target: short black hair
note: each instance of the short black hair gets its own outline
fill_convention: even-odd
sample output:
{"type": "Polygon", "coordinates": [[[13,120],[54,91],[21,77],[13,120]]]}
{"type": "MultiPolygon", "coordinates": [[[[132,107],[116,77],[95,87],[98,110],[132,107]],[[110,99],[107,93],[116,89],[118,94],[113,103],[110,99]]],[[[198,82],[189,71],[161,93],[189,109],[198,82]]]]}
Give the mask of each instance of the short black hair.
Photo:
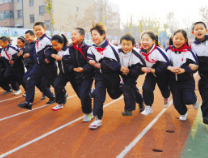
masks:
{"type": "Polygon", "coordinates": [[[126,34],[122,36],[120,40],[120,45],[122,43],[122,39],[123,40],[131,41],[133,46],[136,42],[135,43],[135,38],[130,34],[126,34]]]}
{"type": "Polygon", "coordinates": [[[197,21],[199,22],[196,22],[193,24],[192,31],[194,31],[194,27],[198,24],[203,24],[206,30],[207,28],[207,27],[205,23],[201,21],[197,21]]]}
{"type": "Polygon", "coordinates": [[[29,30],[24,33],[26,34],[30,34],[31,36],[35,35],[33,30],[29,30]]]}
{"type": "Polygon", "coordinates": [[[43,26],[41,27],[46,28],[44,23],[42,22],[36,22],[33,27],[33,28],[38,25],[43,26]]]}
{"type": "Polygon", "coordinates": [[[91,33],[91,35],[93,30],[97,30],[101,36],[104,34],[106,34],[106,26],[105,28],[104,24],[96,23],[97,24],[93,24],[90,30],[91,33]]]}
{"type": "Polygon", "coordinates": [[[3,36],[1,38],[0,36],[0,40],[4,42],[8,41],[6,42],[10,43],[11,41],[11,39],[9,37],[3,36]]]}
{"type": "Polygon", "coordinates": [[[73,30],[78,30],[80,34],[81,35],[85,35],[85,30],[82,28],[78,27],[73,30]]]}

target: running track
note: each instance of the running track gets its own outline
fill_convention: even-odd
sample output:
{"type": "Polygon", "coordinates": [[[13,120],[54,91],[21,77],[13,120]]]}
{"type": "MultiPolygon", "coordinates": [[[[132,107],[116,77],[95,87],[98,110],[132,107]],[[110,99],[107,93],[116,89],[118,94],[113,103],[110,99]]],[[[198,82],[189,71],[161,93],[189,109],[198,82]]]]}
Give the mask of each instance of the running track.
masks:
{"type": "MultiPolygon", "coordinates": [[[[171,104],[168,109],[163,109],[163,99],[157,86],[154,93],[155,99],[153,106],[153,114],[146,116],[140,115],[138,108],[133,112],[133,116],[129,117],[125,117],[121,115],[124,107],[124,102],[122,97],[116,100],[112,100],[108,95],[106,98],[103,121],[103,126],[96,130],[90,130],[88,127],[90,123],[82,123],[82,114],[80,102],[78,98],[70,85],[67,84],[68,100],[63,110],[56,112],[49,110],[57,104],[49,105],[45,105],[47,100],[40,100],[41,94],[36,89],[36,94],[32,112],[17,107],[17,103],[24,102],[24,98],[20,96],[13,96],[13,94],[3,95],[3,91],[0,91],[0,157],[28,158],[47,157],[60,158],[99,158],[123,157],[134,158],[165,158],[180,157],[190,132],[191,127],[198,111],[194,110],[192,106],[188,106],[189,110],[188,119],[185,123],[178,120],[179,115],[171,104]]],[[[141,87],[144,80],[144,75],[139,77],[137,86],[141,87]]],[[[201,102],[201,98],[196,87],[196,94],[199,102],[201,102]]],[[[198,81],[198,75],[194,78],[198,81]]]]}

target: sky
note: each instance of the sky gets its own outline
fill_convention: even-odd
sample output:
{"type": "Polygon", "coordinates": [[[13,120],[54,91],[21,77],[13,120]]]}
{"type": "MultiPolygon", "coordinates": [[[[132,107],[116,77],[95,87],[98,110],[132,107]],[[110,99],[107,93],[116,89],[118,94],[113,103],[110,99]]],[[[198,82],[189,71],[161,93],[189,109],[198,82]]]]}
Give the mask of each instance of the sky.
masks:
{"type": "Polygon", "coordinates": [[[208,6],[208,0],[174,0],[170,1],[166,0],[107,0],[109,1],[118,4],[120,7],[121,22],[126,22],[127,16],[128,18],[131,14],[132,15],[137,19],[139,19],[136,17],[143,16],[150,16],[159,19],[164,22],[165,22],[167,13],[170,12],[174,12],[175,16],[175,17],[179,22],[180,27],[185,27],[183,20],[188,18],[193,22],[201,20],[201,18],[199,14],[199,8],[203,6],[208,6]]]}

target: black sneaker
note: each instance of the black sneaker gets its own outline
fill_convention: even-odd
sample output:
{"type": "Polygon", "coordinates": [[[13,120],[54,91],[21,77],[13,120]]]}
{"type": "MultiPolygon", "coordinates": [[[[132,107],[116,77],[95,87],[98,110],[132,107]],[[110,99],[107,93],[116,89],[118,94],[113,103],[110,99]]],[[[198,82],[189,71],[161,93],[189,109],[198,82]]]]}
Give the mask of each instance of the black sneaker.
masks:
{"type": "Polygon", "coordinates": [[[68,94],[67,92],[65,95],[65,99],[63,103],[64,104],[67,102],[68,94]]]}
{"type": "Polygon", "coordinates": [[[133,115],[132,111],[125,111],[121,113],[123,114],[121,115],[126,116],[132,116],[133,115]]]}
{"type": "Polygon", "coordinates": [[[144,103],[143,101],[142,104],[139,104],[139,108],[140,112],[144,111],[145,108],[144,103]]]}
{"type": "Polygon", "coordinates": [[[93,88],[91,88],[91,90],[89,94],[90,96],[90,98],[94,98],[95,96],[95,89],[93,88]]]}
{"type": "Polygon", "coordinates": [[[25,109],[32,110],[32,103],[24,102],[26,103],[20,104],[19,102],[18,106],[25,109]]]}
{"type": "Polygon", "coordinates": [[[10,91],[6,91],[2,94],[9,94],[13,92],[13,90],[8,90],[10,91]]]}
{"type": "Polygon", "coordinates": [[[206,124],[208,124],[208,117],[204,117],[203,119],[203,123],[206,124]]]}
{"type": "Polygon", "coordinates": [[[41,100],[43,100],[47,97],[43,94],[41,98],[41,100]]]}
{"type": "Polygon", "coordinates": [[[45,103],[47,104],[51,104],[55,103],[55,97],[51,98],[50,98],[48,102],[45,103]]]}

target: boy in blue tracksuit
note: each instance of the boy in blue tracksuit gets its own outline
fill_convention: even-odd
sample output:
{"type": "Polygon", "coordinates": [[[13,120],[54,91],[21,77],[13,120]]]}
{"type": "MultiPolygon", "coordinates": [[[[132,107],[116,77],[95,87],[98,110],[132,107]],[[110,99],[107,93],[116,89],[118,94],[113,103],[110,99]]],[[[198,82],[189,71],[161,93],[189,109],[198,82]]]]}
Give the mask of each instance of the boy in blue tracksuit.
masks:
{"type": "MultiPolygon", "coordinates": [[[[18,104],[19,107],[31,110],[32,108],[32,102],[34,101],[35,85],[37,85],[40,81],[43,75],[44,76],[45,76],[49,83],[53,86],[54,86],[54,82],[57,75],[57,67],[55,61],[51,56],[51,54],[55,53],[56,55],[56,51],[52,49],[52,47],[50,39],[45,33],[46,32],[46,28],[43,22],[36,22],[34,25],[34,30],[35,34],[37,37],[35,51],[31,52],[29,56],[32,55],[35,62],[35,64],[27,78],[27,84],[26,99],[25,103],[21,104],[18,104]]],[[[43,92],[50,100],[45,104],[51,104],[55,102],[55,96],[49,91],[43,91],[43,92]]],[[[28,55],[24,56],[28,57],[28,55]]]]}
{"type": "Polygon", "coordinates": [[[143,98],[138,89],[136,86],[137,80],[140,74],[143,74],[142,69],[146,64],[142,57],[140,56],[139,52],[135,47],[134,49],[135,41],[135,40],[133,36],[129,34],[125,34],[125,35],[121,37],[120,41],[121,47],[122,48],[118,49],[119,53],[121,68],[121,76],[123,80],[124,84],[121,86],[121,90],[123,91],[125,106],[124,110],[126,110],[121,114],[125,116],[130,116],[132,115],[132,111],[135,110],[135,103],[137,102],[139,105],[140,112],[144,111],[144,107],[143,98]]]}
{"type": "Polygon", "coordinates": [[[200,94],[202,98],[202,103],[201,107],[203,119],[203,123],[206,124],[208,124],[208,35],[205,34],[208,32],[208,30],[206,24],[203,22],[199,21],[199,22],[194,23],[192,30],[192,34],[196,37],[194,42],[191,44],[193,50],[198,58],[199,62],[199,67],[198,69],[200,77],[198,84],[200,94]]]}

